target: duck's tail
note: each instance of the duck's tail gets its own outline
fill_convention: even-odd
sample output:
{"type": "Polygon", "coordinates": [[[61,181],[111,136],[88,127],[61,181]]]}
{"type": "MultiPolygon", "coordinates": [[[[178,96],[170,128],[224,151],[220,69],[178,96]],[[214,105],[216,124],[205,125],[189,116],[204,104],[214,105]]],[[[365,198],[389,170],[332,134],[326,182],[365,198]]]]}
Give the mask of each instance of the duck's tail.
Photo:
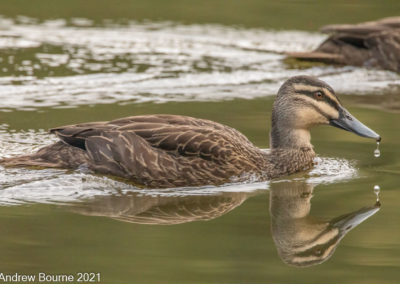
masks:
{"type": "Polygon", "coordinates": [[[28,167],[32,166],[36,167],[55,168],[76,168],[83,164],[87,162],[87,156],[85,151],[81,149],[68,145],[62,142],[58,142],[51,145],[44,147],[40,149],[35,153],[28,155],[0,159],[0,165],[7,167],[28,167]]]}
{"type": "Polygon", "coordinates": [[[27,155],[23,156],[19,156],[15,157],[7,158],[0,159],[0,165],[6,167],[14,167],[33,166],[38,166],[38,162],[40,162],[33,158],[33,155],[27,155]]]}

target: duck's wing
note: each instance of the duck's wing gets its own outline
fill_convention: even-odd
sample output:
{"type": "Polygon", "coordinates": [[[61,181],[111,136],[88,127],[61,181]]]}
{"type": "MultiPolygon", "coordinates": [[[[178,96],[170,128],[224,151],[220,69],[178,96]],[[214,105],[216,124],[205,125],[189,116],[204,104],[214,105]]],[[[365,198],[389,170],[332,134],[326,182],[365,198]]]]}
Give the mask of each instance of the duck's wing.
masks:
{"type": "Polygon", "coordinates": [[[86,149],[85,145],[85,141],[88,137],[101,135],[104,131],[111,130],[116,127],[107,123],[109,122],[94,122],[90,123],[85,123],[72,125],[68,125],[50,129],[50,133],[57,135],[59,139],[68,144],[72,146],[80,148],[84,150],[86,149]]]}
{"type": "Polygon", "coordinates": [[[369,36],[365,41],[366,44],[370,50],[373,60],[374,61],[369,64],[381,66],[382,68],[398,72],[400,72],[400,28],[388,31],[387,31],[369,36]]]}
{"type": "Polygon", "coordinates": [[[242,173],[244,170],[254,168],[254,160],[262,153],[246,137],[236,130],[214,122],[186,117],[168,116],[143,116],[139,117],[132,117],[104,123],[94,123],[74,125],[56,128],[51,131],[58,135],[61,140],[71,145],[86,150],[91,162],[91,168],[99,172],[106,173],[133,179],[148,186],[195,185],[224,182],[231,176],[242,173]]]}
{"type": "Polygon", "coordinates": [[[359,36],[368,35],[372,33],[379,32],[386,30],[391,27],[388,27],[383,25],[375,24],[377,25],[371,24],[364,24],[348,25],[344,24],[346,25],[328,25],[321,28],[321,32],[332,34],[335,33],[344,33],[352,35],[359,36]]]}
{"type": "Polygon", "coordinates": [[[51,129],[50,132],[56,134],[60,139],[66,143],[79,148],[86,149],[86,141],[89,137],[102,136],[107,132],[114,131],[122,133],[127,132],[133,133],[145,140],[153,148],[165,151],[176,156],[184,156],[199,157],[208,160],[220,161],[226,156],[255,147],[247,138],[237,130],[221,124],[207,120],[183,116],[169,115],[149,115],[147,116],[136,116],[124,118],[107,122],[99,122],[70,125],[51,129]]]}
{"type": "Polygon", "coordinates": [[[394,29],[400,28],[400,17],[387,17],[389,18],[384,18],[376,21],[372,21],[364,22],[356,24],[336,24],[323,26],[321,29],[322,32],[329,33],[344,33],[361,36],[362,35],[367,35],[378,32],[394,29]]]}
{"type": "Polygon", "coordinates": [[[228,143],[208,140],[193,147],[198,152],[182,150],[181,154],[178,150],[166,150],[162,147],[154,147],[140,136],[131,131],[112,131],[104,131],[101,135],[88,137],[85,142],[89,168],[97,172],[123,177],[132,180],[149,187],[162,187],[193,186],[209,184],[220,184],[225,183],[233,176],[238,176],[245,170],[254,169],[254,164],[244,153],[240,153],[233,145],[228,143]]]}
{"type": "Polygon", "coordinates": [[[356,32],[347,32],[345,33],[335,33],[330,36],[313,51],[307,52],[298,52],[288,53],[288,56],[299,60],[303,60],[321,62],[331,64],[346,64],[350,63],[353,65],[363,65],[365,61],[369,58],[369,51],[367,48],[365,41],[368,36],[367,34],[359,34],[356,32]]]}
{"type": "Polygon", "coordinates": [[[179,173],[179,162],[173,157],[165,152],[153,148],[143,139],[132,132],[127,131],[123,132],[122,131],[110,131],[104,131],[101,135],[88,137],[85,141],[86,151],[88,155],[88,166],[97,172],[123,177],[147,186],[158,187],[167,187],[172,185],[180,180],[179,173]]]}

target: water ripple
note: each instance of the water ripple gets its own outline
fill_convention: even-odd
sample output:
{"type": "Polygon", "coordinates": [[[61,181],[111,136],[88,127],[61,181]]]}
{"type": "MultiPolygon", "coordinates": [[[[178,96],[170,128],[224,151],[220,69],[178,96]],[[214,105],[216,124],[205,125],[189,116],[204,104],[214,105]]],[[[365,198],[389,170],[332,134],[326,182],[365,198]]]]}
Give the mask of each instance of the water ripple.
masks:
{"type": "Polygon", "coordinates": [[[123,26],[110,23],[95,27],[88,19],[74,19],[67,23],[64,19],[42,22],[31,18],[21,17],[16,19],[0,18],[0,59],[2,75],[0,79],[0,110],[6,111],[15,109],[28,110],[47,107],[76,106],[90,104],[103,104],[119,102],[158,102],[200,100],[220,100],[236,98],[253,98],[275,94],[281,83],[289,77],[300,73],[318,76],[330,83],[338,92],[360,94],[381,92],[394,85],[400,85],[400,78],[396,73],[353,67],[340,67],[318,66],[300,70],[287,67],[282,60],[286,51],[305,51],[313,49],[326,37],[322,34],[297,31],[277,31],[228,27],[219,25],[184,25],[168,22],[150,22],[142,23],[132,22],[123,26]]]}

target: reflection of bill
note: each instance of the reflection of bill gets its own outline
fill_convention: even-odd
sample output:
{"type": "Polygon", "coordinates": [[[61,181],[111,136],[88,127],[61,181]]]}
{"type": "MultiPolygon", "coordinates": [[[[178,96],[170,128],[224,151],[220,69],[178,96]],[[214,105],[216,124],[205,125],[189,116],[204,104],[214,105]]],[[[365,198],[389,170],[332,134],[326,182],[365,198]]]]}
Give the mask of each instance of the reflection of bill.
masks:
{"type": "Polygon", "coordinates": [[[309,216],[311,205],[311,201],[313,190],[313,185],[302,182],[282,182],[271,184],[270,205],[272,235],[280,257],[286,264],[297,266],[308,266],[322,263],[328,259],[334,252],[343,237],[352,229],[367,219],[378,211],[380,207],[379,201],[373,206],[369,207],[365,207],[358,210],[332,219],[328,221],[323,221],[309,216]]]}
{"type": "MultiPolygon", "coordinates": [[[[329,221],[322,221],[309,216],[312,196],[314,186],[303,181],[293,181],[289,182],[271,182],[270,205],[272,235],[280,257],[286,264],[297,266],[307,266],[324,262],[333,254],[340,241],[346,233],[378,211],[380,204],[365,208],[334,218],[329,221]]],[[[217,218],[229,212],[239,206],[248,198],[258,192],[223,192],[206,195],[190,195],[180,196],[166,195],[162,196],[131,192],[126,194],[103,196],[99,196],[84,203],[76,203],[70,207],[72,211],[81,214],[95,216],[103,216],[126,222],[157,225],[171,225],[197,221],[205,221],[217,218]]]]}

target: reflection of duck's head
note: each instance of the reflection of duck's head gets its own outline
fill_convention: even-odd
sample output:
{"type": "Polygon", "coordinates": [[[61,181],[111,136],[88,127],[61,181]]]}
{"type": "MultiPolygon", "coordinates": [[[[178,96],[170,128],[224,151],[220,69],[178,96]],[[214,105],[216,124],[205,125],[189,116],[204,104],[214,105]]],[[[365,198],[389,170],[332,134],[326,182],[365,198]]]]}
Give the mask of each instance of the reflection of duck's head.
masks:
{"type": "Polygon", "coordinates": [[[314,77],[306,76],[297,76],[291,78],[284,83],[279,90],[274,105],[272,115],[271,142],[271,148],[276,148],[311,147],[309,130],[312,126],[322,124],[329,124],[334,126],[357,134],[361,136],[380,140],[380,136],[372,130],[365,126],[354,117],[342,106],[333,89],[326,83],[314,77]]]}
{"type": "Polygon", "coordinates": [[[270,205],[272,234],[280,257],[286,263],[295,266],[308,266],[321,263],[327,260],[334,252],[340,241],[345,235],[350,230],[368,218],[379,210],[379,205],[363,208],[354,212],[335,218],[329,221],[321,221],[308,216],[310,211],[313,186],[302,182],[283,182],[272,184],[271,188],[270,205]]]}
{"type": "Polygon", "coordinates": [[[215,195],[208,195],[170,196],[145,195],[133,192],[121,195],[98,196],[91,200],[89,200],[85,203],[75,204],[71,211],[85,215],[98,216],[103,216],[126,222],[142,224],[173,225],[195,221],[202,221],[214,219],[227,213],[243,203],[250,194],[239,192],[228,192],[215,195]]]}

